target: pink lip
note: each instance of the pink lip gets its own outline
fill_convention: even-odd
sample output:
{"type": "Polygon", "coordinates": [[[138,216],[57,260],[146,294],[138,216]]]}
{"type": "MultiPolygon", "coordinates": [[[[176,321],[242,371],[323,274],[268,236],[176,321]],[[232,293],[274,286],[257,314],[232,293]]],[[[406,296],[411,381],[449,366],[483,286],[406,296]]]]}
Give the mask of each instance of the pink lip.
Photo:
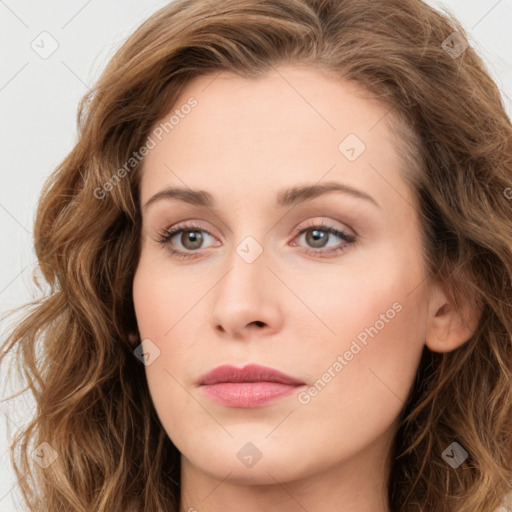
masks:
{"type": "Polygon", "coordinates": [[[288,395],[306,383],[272,368],[251,364],[240,369],[233,366],[225,365],[216,368],[201,377],[198,384],[211,399],[226,406],[252,408],[288,395]]]}

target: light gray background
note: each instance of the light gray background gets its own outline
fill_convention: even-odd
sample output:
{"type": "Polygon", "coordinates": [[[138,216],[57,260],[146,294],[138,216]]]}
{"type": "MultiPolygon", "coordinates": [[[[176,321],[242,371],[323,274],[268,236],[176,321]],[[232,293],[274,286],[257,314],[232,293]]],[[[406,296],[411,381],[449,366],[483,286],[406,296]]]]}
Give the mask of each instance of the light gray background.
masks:
{"type": "MultiPolygon", "coordinates": [[[[168,0],[126,0],[122,2],[111,0],[56,0],[52,3],[23,0],[0,0],[0,163],[0,221],[1,235],[0,270],[0,314],[31,299],[36,291],[30,279],[36,258],[32,249],[32,228],[35,209],[43,181],[72,148],[76,137],[76,111],[79,100],[94,82],[110,57],[135,28],[155,11],[166,4],[168,0]],[[51,38],[39,35],[46,30],[58,44],[57,50],[45,60],[30,45],[39,45],[41,51],[51,48],[51,38]]],[[[469,32],[470,42],[485,60],[504,97],[508,113],[512,118],[512,0],[428,0],[429,4],[440,9],[444,7],[455,13],[469,32]]],[[[15,508],[17,486],[10,463],[6,428],[12,434],[17,433],[28,419],[33,405],[28,397],[21,402],[0,404],[0,512],[14,512],[23,508],[15,508]]],[[[11,323],[3,322],[0,326],[0,337],[11,323]]]]}

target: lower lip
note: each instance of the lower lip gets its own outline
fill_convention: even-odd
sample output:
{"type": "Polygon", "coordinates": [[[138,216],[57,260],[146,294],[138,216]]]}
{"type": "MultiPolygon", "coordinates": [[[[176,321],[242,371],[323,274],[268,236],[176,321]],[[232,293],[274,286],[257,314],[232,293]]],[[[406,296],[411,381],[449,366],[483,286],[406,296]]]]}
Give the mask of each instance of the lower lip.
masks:
{"type": "Polygon", "coordinates": [[[235,383],[228,382],[201,386],[204,392],[213,400],[226,406],[232,407],[249,408],[254,408],[286,396],[291,394],[299,388],[300,386],[271,382],[235,383]]]}

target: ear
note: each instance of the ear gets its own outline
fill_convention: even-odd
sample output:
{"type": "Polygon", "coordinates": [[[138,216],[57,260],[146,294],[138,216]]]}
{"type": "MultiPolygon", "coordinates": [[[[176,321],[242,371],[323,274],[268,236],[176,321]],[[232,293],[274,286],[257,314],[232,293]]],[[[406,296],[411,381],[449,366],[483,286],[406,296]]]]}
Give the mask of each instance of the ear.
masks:
{"type": "Polygon", "coordinates": [[[473,334],[477,326],[482,313],[482,307],[476,303],[474,297],[466,296],[459,296],[458,307],[452,295],[447,293],[440,284],[434,284],[429,305],[429,312],[428,323],[426,333],[426,344],[429,349],[434,352],[449,352],[459,347],[469,340],[473,334]]]}

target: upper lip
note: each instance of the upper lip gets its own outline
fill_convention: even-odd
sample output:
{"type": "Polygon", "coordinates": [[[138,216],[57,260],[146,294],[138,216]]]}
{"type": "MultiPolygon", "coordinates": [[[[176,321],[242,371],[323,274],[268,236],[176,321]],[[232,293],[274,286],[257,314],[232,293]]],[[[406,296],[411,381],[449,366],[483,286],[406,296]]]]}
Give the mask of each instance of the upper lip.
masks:
{"type": "Polygon", "coordinates": [[[243,382],[274,382],[297,386],[305,383],[302,381],[275,369],[255,364],[249,364],[242,368],[238,368],[230,365],[223,365],[218,367],[203,375],[198,382],[198,385],[209,385],[226,382],[242,383],[243,382]]]}

